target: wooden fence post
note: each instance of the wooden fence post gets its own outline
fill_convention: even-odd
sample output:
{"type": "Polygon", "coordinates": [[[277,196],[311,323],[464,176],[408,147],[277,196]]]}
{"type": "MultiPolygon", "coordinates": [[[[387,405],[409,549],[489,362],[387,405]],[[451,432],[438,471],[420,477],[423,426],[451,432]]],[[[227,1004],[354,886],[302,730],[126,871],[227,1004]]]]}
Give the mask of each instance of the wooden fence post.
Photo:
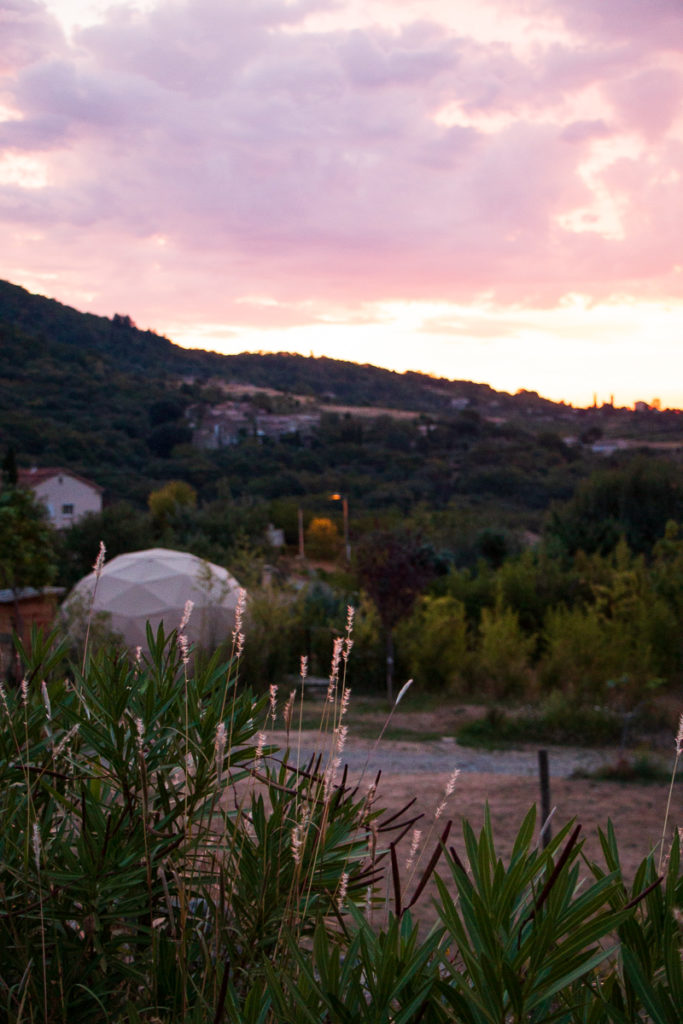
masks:
{"type": "Polygon", "coordinates": [[[538,758],[541,800],[541,833],[542,847],[545,848],[551,840],[551,830],[549,820],[551,812],[551,805],[549,775],[548,758],[548,751],[541,748],[538,752],[538,758]]]}

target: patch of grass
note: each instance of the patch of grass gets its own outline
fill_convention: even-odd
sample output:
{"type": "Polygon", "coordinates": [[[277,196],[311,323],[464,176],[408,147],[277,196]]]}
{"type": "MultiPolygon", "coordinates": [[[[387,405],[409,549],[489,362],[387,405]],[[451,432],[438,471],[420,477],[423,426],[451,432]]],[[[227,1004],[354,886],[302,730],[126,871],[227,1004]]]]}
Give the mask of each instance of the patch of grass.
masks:
{"type": "Polygon", "coordinates": [[[619,742],[622,730],[621,720],[608,709],[573,707],[568,704],[560,709],[555,702],[548,701],[539,711],[512,715],[495,707],[488,710],[484,717],[465,724],[457,732],[457,740],[461,745],[491,749],[508,747],[514,744],[527,743],[573,744],[583,746],[615,744],[619,742]]]}
{"type": "MultiPolygon", "coordinates": [[[[440,731],[429,731],[396,725],[389,725],[383,733],[383,741],[393,741],[424,742],[440,740],[444,734],[440,731]]],[[[377,734],[376,724],[359,719],[353,721],[353,735],[363,738],[375,738],[377,734]]]]}
{"type": "MultiPolygon", "coordinates": [[[[379,722],[386,718],[386,703],[382,701],[375,701],[369,707],[359,699],[354,698],[350,703],[346,718],[353,736],[364,739],[375,739],[380,727],[379,722]]],[[[391,723],[384,731],[382,739],[392,741],[427,742],[441,739],[444,734],[443,730],[427,730],[412,726],[391,723]]],[[[300,726],[303,731],[316,731],[320,728],[321,712],[325,704],[321,701],[311,702],[307,700],[303,705],[300,726]]]]}
{"type": "Polygon", "coordinates": [[[519,739],[512,721],[504,712],[497,708],[491,708],[486,712],[485,716],[466,723],[456,732],[456,739],[461,745],[489,749],[503,748],[510,745],[519,739]]]}
{"type": "MultiPolygon", "coordinates": [[[[652,784],[665,784],[671,781],[671,769],[663,767],[647,753],[643,753],[630,757],[621,757],[609,764],[604,765],[592,772],[576,772],[574,777],[643,785],[652,784]]],[[[680,767],[676,775],[681,776],[680,767]]]]}

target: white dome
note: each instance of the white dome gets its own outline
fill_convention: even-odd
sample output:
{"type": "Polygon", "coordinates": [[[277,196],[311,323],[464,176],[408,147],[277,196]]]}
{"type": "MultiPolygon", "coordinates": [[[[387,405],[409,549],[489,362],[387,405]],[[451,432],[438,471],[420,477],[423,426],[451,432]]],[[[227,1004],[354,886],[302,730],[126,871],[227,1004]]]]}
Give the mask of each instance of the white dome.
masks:
{"type": "Polygon", "coordinates": [[[214,647],[229,636],[234,626],[234,614],[241,586],[224,568],[188,553],[158,548],[121,555],[104,564],[97,586],[94,572],[80,580],[65,601],[64,608],[68,619],[70,607],[90,609],[93,594],[92,614],[106,613],[108,627],[122,636],[128,648],[133,651],[139,646],[146,650],[146,624],[148,620],[155,632],[162,621],[166,635],[179,626],[186,602],[190,600],[195,604],[188,624],[184,631],[190,642],[204,648],[214,647]]]}

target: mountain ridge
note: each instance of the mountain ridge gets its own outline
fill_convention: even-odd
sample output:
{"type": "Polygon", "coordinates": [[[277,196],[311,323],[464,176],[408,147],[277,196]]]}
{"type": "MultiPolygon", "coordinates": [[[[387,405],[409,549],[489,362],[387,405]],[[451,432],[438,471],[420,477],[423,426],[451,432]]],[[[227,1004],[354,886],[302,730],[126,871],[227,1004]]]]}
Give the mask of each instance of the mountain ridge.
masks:
{"type": "MultiPolygon", "coordinates": [[[[260,386],[279,386],[279,390],[288,391],[302,385],[320,397],[330,392],[350,404],[386,404],[391,396],[399,408],[413,407],[416,412],[446,408],[452,398],[482,398],[509,401],[517,397],[494,389],[486,383],[439,377],[412,370],[401,373],[368,363],[362,364],[325,357],[304,356],[288,352],[223,354],[207,350],[186,349],[154,331],[139,329],[127,315],[116,314],[111,318],[81,311],[7,281],[0,281],[0,324],[14,328],[33,338],[47,335],[52,341],[108,356],[116,355],[122,370],[159,371],[158,362],[163,359],[165,374],[213,376],[222,377],[229,373],[235,381],[260,386]],[[361,400],[356,399],[361,378],[366,381],[361,400]],[[349,379],[345,382],[340,380],[341,373],[349,379]]],[[[539,396],[534,392],[522,392],[561,410],[565,405],[539,396]]]]}

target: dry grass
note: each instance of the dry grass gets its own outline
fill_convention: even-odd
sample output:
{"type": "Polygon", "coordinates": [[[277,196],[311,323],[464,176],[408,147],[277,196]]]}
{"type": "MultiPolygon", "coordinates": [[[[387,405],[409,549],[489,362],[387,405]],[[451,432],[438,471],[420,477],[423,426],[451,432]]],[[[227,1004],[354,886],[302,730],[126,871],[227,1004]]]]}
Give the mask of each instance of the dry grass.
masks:
{"type": "MultiPolygon", "coordinates": [[[[642,859],[660,840],[667,797],[666,786],[627,785],[582,779],[552,779],[552,805],[556,808],[554,819],[557,827],[574,817],[581,826],[585,854],[590,859],[602,861],[597,829],[605,828],[609,817],[614,822],[625,876],[631,880],[642,859]]],[[[539,800],[538,785],[534,779],[496,774],[462,773],[459,778],[445,816],[453,817],[454,825],[449,842],[462,854],[461,819],[466,817],[477,831],[483,825],[485,805],[489,804],[498,853],[504,860],[509,857],[519,825],[530,806],[539,800]]],[[[380,802],[389,809],[400,806],[413,795],[417,797],[417,808],[425,814],[425,831],[443,794],[448,773],[383,775],[380,787],[380,802]]],[[[428,898],[435,892],[431,885],[417,909],[416,916],[426,923],[433,923],[436,916],[428,898]]],[[[672,828],[683,821],[683,799],[675,790],[670,815],[672,828]]]]}

